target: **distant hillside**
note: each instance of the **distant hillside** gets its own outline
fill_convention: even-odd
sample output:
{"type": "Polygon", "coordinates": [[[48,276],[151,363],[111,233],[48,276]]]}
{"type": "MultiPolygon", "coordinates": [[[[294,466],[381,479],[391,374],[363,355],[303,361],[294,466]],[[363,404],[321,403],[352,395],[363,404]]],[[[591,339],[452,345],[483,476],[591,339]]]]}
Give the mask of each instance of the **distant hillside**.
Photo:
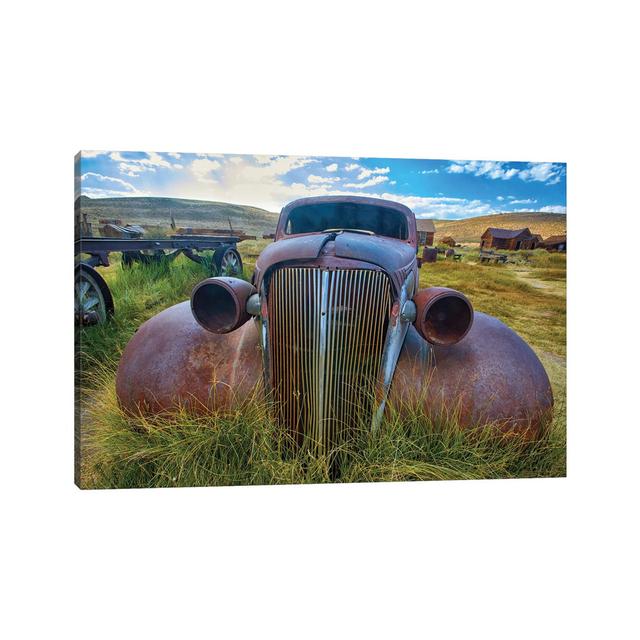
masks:
{"type": "Polygon", "coordinates": [[[254,207],[227,203],[173,198],[151,197],[95,198],[81,196],[77,201],[83,213],[88,214],[89,221],[95,223],[101,218],[121,219],[125,223],[135,223],[143,226],[150,225],[169,228],[172,214],[178,227],[195,227],[228,228],[230,219],[233,227],[253,234],[274,233],[279,214],[254,207]]]}
{"type": "Polygon", "coordinates": [[[551,235],[566,234],[566,215],[561,214],[530,212],[506,213],[475,217],[462,220],[434,220],[436,229],[435,242],[444,236],[450,235],[458,242],[480,242],[480,237],[487,227],[492,227],[511,229],[517,229],[528,227],[532,233],[542,235],[544,239],[551,235]]]}

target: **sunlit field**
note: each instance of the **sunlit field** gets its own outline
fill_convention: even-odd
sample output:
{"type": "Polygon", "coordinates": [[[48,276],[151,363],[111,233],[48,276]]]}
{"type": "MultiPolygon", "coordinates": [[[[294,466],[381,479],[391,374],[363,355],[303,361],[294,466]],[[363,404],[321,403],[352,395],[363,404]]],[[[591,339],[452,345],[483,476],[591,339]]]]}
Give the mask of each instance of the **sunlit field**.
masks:
{"type": "MultiPolygon", "coordinates": [[[[118,407],[114,387],[115,373],[122,351],[139,325],[161,310],[188,298],[193,285],[209,275],[205,267],[182,257],[167,265],[136,265],[124,270],[114,253],[111,267],[101,270],[114,296],[116,316],[104,325],[77,329],[77,384],[80,390],[78,414],[82,422],[80,485],[85,488],[154,487],[255,484],[542,477],[565,476],[566,424],[565,382],[566,304],[566,256],[541,250],[512,253],[507,265],[479,264],[477,248],[462,248],[462,261],[445,260],[441,255],[435,264],[425,264],[420,271],[420,286],[450,286],[467,294],[475,309],[498,317],[529,342],[542,361],[552,382],[555,400],[554,420],[539,442],[526,443],[515,438],[505,439],[489,429],[465,433],[452,421],[436,422],[415,412],[401,418],[397,411],[390,411],[379,434],[373,437],[365,426],[342,449],[320,457],[291,447],[286,435],[272,422],[270,409],[257,392],[232,414],[190,415],[185,411],[151,418],[125,416],[118,407]]],[[[257,256],[269,241],[247,241],[238,245],[249,277],[257,256]]]]}

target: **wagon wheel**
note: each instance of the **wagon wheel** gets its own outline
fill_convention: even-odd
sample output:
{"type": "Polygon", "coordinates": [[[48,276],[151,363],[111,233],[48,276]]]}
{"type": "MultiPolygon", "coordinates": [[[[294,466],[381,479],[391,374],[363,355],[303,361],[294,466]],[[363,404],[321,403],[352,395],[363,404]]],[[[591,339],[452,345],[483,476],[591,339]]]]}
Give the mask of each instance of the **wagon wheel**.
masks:
{"type": "Polygon", "coordinates": [[[114,312],[114,305],[111,293],[104,279],[90,266],[82,264],[75,268],[74,297],[74,312],[76,324],[83,325],[99,324],[105,322],[114,312]]]}
{"type": "Polygon", "coordinates": [[[232,248],[223,248],[215,251],[213,257],[217,275],[229,275],[233,276],[242,274],[243,270],[242,260],[238,251],[232,248]]]}

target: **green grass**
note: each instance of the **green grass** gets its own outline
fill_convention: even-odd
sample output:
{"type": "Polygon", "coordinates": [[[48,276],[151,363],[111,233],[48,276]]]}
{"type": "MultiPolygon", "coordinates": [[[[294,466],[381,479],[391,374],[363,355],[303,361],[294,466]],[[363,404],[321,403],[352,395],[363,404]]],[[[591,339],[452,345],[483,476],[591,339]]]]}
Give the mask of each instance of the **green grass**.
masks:
{"type": "Polygon", "coordinates": [[[118,408],[111,376],[107,372],[87,408],[87,430],[84,436],[85,459],[82,486],[97,488],[125,488],[279,484],[304,483],[516,478],[564,475],[564,429],[554,420],[545,437],[537,442],[527,442],[517,436],[504,436],[489,427],[469,433],[457,428],[455,422],[436,422],[420,412],[400,412],[398,407],[392,409],[383,429],[378,435],[372,435],[366,425],[362,425],[352,441],[326,454],[319,455],[308,448],[293,447],[285,432],[272,421],[269,407],[257,391],[229,415],[212,413],[199,417],[184,411],[158,416],[126,415],[118,408]]]}
{"type": "MultiPolygon", "coordinates": [[[[420,269],[420,286],[448,286],[463,290],[477,310],[499,317],[529,342],[543,362],[552,383],[555,400],[553,422],[539,442],[527,443],[516,437],[506,438],[489,429],[464,432],[452,421],[435,422],[421,412],[392,410],[378,436],[372,436],[366,427],[338,454],[338,469],[330,464],[334,454],[319,456],[305,450],[292,451],[286,437],[271,420],[269,408],[257,392],[231,415],[211,413],[200,417],[184,411],[155,417],[125,415],[118,406],[114,385],[115,372],[122,349],[140,324],[158,311],[187,298],[193,285],[207,275],[206,268],[181,257],[167,267],[135,265],[133,269],[122,269],[117,262],[102,272],[113,292],[117,310],[115,318],[106,325],[79,330],[80,346],[78,359],[83,371],[79,376],[83,420],[81,486],[95,488],[303,483],[539,477],[554,477],[566,474],[566,368],[565,363],[566,315],[564,291],[566,256],[543,251],[521,252],[511,265],[482,265],[477,262],[477,251],[465,251],[462,262],[441,259],[420,269]]],[[[256,257],[267,241],[241,243],[246,273],[251,273],[256,257]]]]}
{"type": "Polygon", "coordinates": [[[135,264],[129,268],[123,268],[118,254],[110,254],[112,264],[107,268],[98,271],[104,277],[113,295],[115,308],[115,315],[109,322],[101,325],[76,329],[76,360],[77,380],[81,385],[93,384],[93,378],[90,374],[95,362],[107,364],[114,373],[122,351],[133,334],[142,323],[160,311],[188,298],[194,285],[209,275],[208,266],[199,264],[181,256],[171,263],[163,264],[135,264]]]}

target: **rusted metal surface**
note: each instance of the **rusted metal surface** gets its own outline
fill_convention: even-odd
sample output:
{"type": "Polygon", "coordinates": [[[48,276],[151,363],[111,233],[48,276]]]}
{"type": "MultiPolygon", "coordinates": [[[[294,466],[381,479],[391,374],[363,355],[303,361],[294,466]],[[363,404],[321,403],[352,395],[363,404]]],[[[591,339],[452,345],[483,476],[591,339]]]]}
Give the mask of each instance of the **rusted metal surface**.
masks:
{"type": "Polygon", "coordinates": [[[424,247],[422,254],[422,259],[423,263],[435,263],[437,260],[438,251],[436,248],[424,247]]]}
{"type": "Polygon", "coordinates": [[[414,298],[416,309],[415,327],[423,338],[432,344],[445,346],[452,345],[463,339],[472,326],[474,315],[472,306],[468,299],[461,293],[453,289],[442,287],[432,287],[418,290],[414,298]]]}
{"type": "Polygon", "coordinates": [[[210,409],[233,409],[249,396],[262,377],[262,370],[257,328],[254,321],[248,322],[235,331],[227,334],[214,334],[202,328],[192,316],[189,300],[167,309],[144,323],[135,334],[124,350],[117,373],[116,390],[121,406],[128,411],[162,412],[185,404],[195,411],[210,409]]]}
{"type": "MultiPolygon", "coordinates": [[[[517,334],[495,318],[476,312],[473,327],[462,341],[450,347],[429,346],[412,326],[407,332],[390,389],[388,404],[403,413],[420,408],[435,421],[449,418],[454,419],[465,429],[490,423],[502,431],[520,432],[531,438],[538,435],[548,419],[554,402],[546,371],[533,351],[517,334]]],[[[193,318],[187,301],[168,309],[143,324],[127,346],[121,360],[116,385],[119,400],[125,410],[159,412],[188,404],[193,411],[234,410],[261,383],[262,367],[256,322],[250,321],[232,333],[220,335],[204,331],[193,318]]]]}
{"type": "Polygon", "coordinates": [[[194,287],[191,296],[191,308],[196,321],[205,329],[214,333],[224,334],[235,330],[249,320],[250,316],[246,309],[247,300],[257,291],[254,286],[243,280],[231,277],[213,277],[203,281],[194,287]]]}
{"type": "Polygon", "coordinates": [[[101,236],[111,238],[136,239],[141,238],[144,234],[144,228],[139,225],[124,225],[126,226],[110,223],[105,223],[100,229],[101,236]]]}
{"type": "Polygon", "coordinates": [[[253,240],[258,239],[256,235],[247,234],[240,230],[208,229],[201,229],[181,228],[176,230],[176,234],[169,236],[176,239],[187,238],[200,239],[205,240],[212,237],[222,238],[226,236],[236,238],[238,242],[246,240],[253,240]]]}
{"type": "Polygon", "coordinates": [[[257,261],[253,281],[256,287],[260,288],[262,279],[269,269],[280,264],[301,264],[316,260],[329,267],[349,264],[338,259],[349,260],[369,265],[376,265],[388,273],[394,285],[394,289],[398,292],[409,273],[413,272],[417,279],[417,264],[414,249],[408,244],[388,238],[368,236],[350,232],[334,232],[325,234],[312,234],[304,236],[296,236],[277,241],[265,249],[257,261]]]}
{"type": "MultiPolygon", "coordinates": [[[[194,312],[205,328],[228,331],[226,335],[209,333],[197,324],[186,303],[168,309],[143,325],[125,349],[118,374],[117,391],[123,407],[160,411],[186,402],[196,409],[234,409],[260,381],[275,402],[278,418],[302,438],[304,434],[324,447],[332,443],[359,418],[370,418],[373,430],[380,424],[387,400],[406,411],[419,406],[434,419],[444,413],[454,414],[464,428],[493,422],[501,429],[538,433],[554,403],[545,370],[529,346],[504,324],[483,314],[475,314],[464,294],[440,287],[415,292],[417,274],[415,218],[405,206],[375,199],[330,197],[299,200],[283,208],[275,241],[258,257],[251,284],[228,278],[209,280],[194,289],[194,312]],[[348,202],[350,210],[358,203],[392,210],[408,216],[408,238],[400,239],[342,228],[289,236],[285,233],[287,216],[298,207],[322,201],[348,202]],[[247,302],[250,298],[256,321],[248,321],[247,302]],[[367,386],[374,403],[362,408],[367,386]]],[[[301,219],[301,229],[309,222],[306,211],[301,219]]],[[[436,250],[425,249],[424,256],[437,256],[436,250]]]]}
{"type": "Polygon", "coordinates": [[[335,256],[369,262],[381,267],[389,274],[398,292],[407,276],[412,272],[417,280],[416,248],[389,238],[379,237],[373,237],[352,233],[345,232],[337,235],[335,242],[335,256]]]}
{"type": "Polygon", "coordinates": [[[252,280],[256,287],[260,289],[263,275],[272,267],[277,264],[288,262],[310,260],[314,259],[318,257],[323,246],[330,238],[332,234],[326,233],[324,234],[313,234],[305,236],[288,238],[274,242],[265,248],[256,262],[254,274],[252,280]]]}
{"type": "Polygon", "coordinates": [[[462,427],[469,428],[485,425],[492,425],[505,432],[518,432],[532,438],[538,435],[550,418],[554,400],[548,377],[542,364],[528,344],[512,330],[496,318],[476,311],[472,328],[462,341],[452,346],[431,346],[422,339],[413,327],[408,332],[394,378],[389,403],[402,411],[420,406],[434,420],[452,418],[462,427]]]}

